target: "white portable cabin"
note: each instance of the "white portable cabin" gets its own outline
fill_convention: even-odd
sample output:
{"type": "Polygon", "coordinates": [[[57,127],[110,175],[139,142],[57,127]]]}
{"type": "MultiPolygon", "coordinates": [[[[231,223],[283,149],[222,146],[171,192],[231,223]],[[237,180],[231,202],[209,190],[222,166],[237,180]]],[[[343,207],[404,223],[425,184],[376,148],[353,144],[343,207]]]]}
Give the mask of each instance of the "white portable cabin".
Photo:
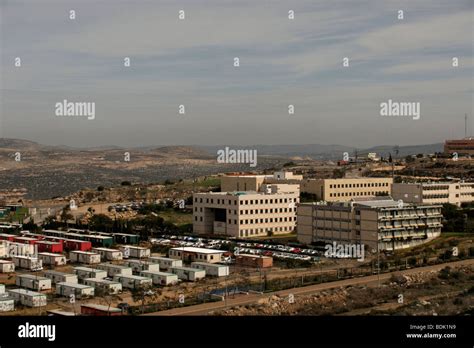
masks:
{"type": "Polygon", "coordinates": [[[14,311],[14,302],[15,302],[13,298],[7,295],[0,295],[0,312],[14,311]]]}
{"type": "Polygon", "coordinates": [[[4,240],[0,241],[0,258],[10,257],[9,256],[9,252],[8,245],[9,245],[7,241],[2,241],[4,240]]]}
{"type": "Polygon", "coordinates": [[[160,267],[160,270],[166,270],[171,268],[172,267],[182,267],[183,264],[181,260],[174,259],[165,257],[149,257],[148,260],[149,261],[153,263],[158,263],[160,267]]]}
{"type": "Polygon", "coordinates": [[[69,296],[73,294],[78,298],[82,298],[87,297],[94,296],[94,287],[86,285],[84,285],[76,283],[71,283],[61,282],[56,284],[56,294],[64,296],[69,296]]]}
{"type": "Polygon", "coordinates": [[[46,295],[36,292],[24,289],[11,289],[13,290],[8,290],[8,294],[14,299],[16,303],[20,303],[25,306],[32,307],[46,306],[47,303],[47,299],[46,295]]]}
{"type": "Polygon", "coordinates": [[[149,248],[147,248],[136,246],[123,245],[118,248],[123,252],[123,257],[126,258],[130,257],[135,258],[145,258],[150,256],[151,252],[149,248]]]}
{"type": "Polygon", "coordinates": [[[145,277],[130,275],[115,275],[113,278],[114,281],[117,281],[121,283],[124,288],[136,289],[141,287],[144,286],[152,285],[152,279],[145,277]]]}
{"type": "Polygon", "coordinates": [[[118,274],[127,275],[132,275],[132,268],[126,266],[118,265],[108,263],[105,263],[97,265],[97,269],[103,270],[107,272],[107,276],[109,277],[113,277],[113,276],[118,274]]]}
{"type": "Polygon", "coordinates": [[[15,265],[13,261],[4,260],[0,260],[0,273],[10,273],[15,271],[15,265]]]}
{"type": "Polygon", "coordinates": [[[144,277],[151,278],[152,280],[154,285],[167,285],[174,284],[178,283],[178,277],[176,274],[170,273],[161,272],[153,271],[142,271],[140,275],[144,277]]]}
{"type": "Polygon", "coordinates": [[[101,255],[97,253],[82,251],[72,251],[69,253],[69,257],[72,263],[73,262],[88,264],[97,264],[101,262],[101,255]]]}
{"type": "Polygon", "coordinates": [[[24,256],[14,256],[13,255],[12,260],[17,268],[21,268],[30,270],[31,271],[43,270],[42,264],[42,261],[39,259],[34,257],[24,256]]]}
{"type": "Polygon", "coordinates": [[[159,272],[160,270],[160,266],[158,263],[154,263],[149,261],[145,261],[136,259],[131,259],[126,262],[128,266],[132,268],[133,272],[138,274],[143,271],[154,271],[159,272]]]}
{"type": "Polygon", "coordinates": [[[180,267],[173,267],[170,269],[172,273],[177,275],[179,279],[184,280],[192,281],[196,281],[200,279],[205,278],[206,274],[205,270],[197,269],[198,268],[180,267]]]}
{"type": "Polygon", "coordinates": [[[207,275],[219,277],[226,276],[230,275],[229,274],[229,266],[224,265],[216,264],[201,262],[192,262],[190,267],[205,270],[206,274],[207,275]]]}
{"type": "Polygon", "coordinates": [[[92,268],[84,267],[75,267],[73,270],[76,275],[77,275],[79,281],[80,280],[81,281],[88,278],[95,278],[102,279],[107,277],[107,273],[106,271],[92,268]]]}
{"type": "Polygon", "coordinates": [[[122,251],[116,249],[104,248],[93,248],[92,251],[97,253],[100,254],[102,259],[105,260],[110,261],[121,260],[123,259],[123,255],[122,251]]]}
{"type": "Polygon", "coordinates": [[[51,281],[49,278],[37,276],[29,274],[18,274],[16,277],[16,285],[20,287],[38,291],[48,290],[51,289],[51,281]]]}
{"type": "Polygon", "coordinates": [[[56,284],[60,282],[74,283],[78,283],[78,278],[76,274],[65,273],[63,272],[54,271],[50,270],[52,271],[45,271],[43,276],[51,280],[53,284],[56,284]]]}
{"type": "Polygon", "coordinates": [[[43,265],[49,265],[58,266],[65,265],[66,263],[66,258],[65,256],[61,254],[44,252],[45,253],[38,253],[38,258],[42,261],[43,265]]]}
{"type": "Polygon", "coordinates": [[[103,279],[89,278],[84,280],[84,284],[90,286],[94,287],[96,295],[97,294],[102,291],[108,294],[117,294],[121,292],[122,290],[122,285],[120,282],[107,280],[103,279]]]}
{"type": "Polygon", "coordinates": [[[4,284],[0,284],[0,295],[5,294],[5,285],[4,284]]]}
{"type": "Polygon", "coordinates": [[[8,253],[7,257],[22,256],[32,256],[36,254],[36,249],[37,249],[36,245],[32,244],[27,244],[15,242],[11,242],[7,241],[7,253],[8,253]]]}

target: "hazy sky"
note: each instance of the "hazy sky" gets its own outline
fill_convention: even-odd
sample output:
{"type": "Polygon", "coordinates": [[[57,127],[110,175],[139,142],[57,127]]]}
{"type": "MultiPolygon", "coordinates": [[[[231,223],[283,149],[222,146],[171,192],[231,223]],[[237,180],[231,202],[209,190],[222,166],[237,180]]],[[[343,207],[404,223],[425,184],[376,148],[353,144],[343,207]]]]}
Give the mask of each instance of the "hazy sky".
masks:
{"type": "Polygon", "coordinates": [[[398,0],[394,1],[368,0],[260,0],[244,1],[234,0],[76,1],[0,0],[2,38],[1,55],[2,78],[1,83],[2,108],[0,136],[33,140],[46,144],[80,146],[117,145],[127,146],[188,144],[302,144],[307,143],[338,144],[359,147],[386,144],[406,145],[440,142],[447,138],[462,137],[464,133],[464,114],[469,113],[474,134],[473,71],[474,0],[398,0]],[[380,103],[389,100],[421,103],[421,120],[404,117],[380,117],[380,103]],[[96,102],[96,119],[55,116],[55,103],[65,100],[76,102],[96,102]],[[131,57],[131,67],[123,67],[123,57],[131,57]],[[288,115],[288,104],[295,104],[295,115],[288,115]],[[350,67],[342,67],[343,57],[350,57],[350,67]],[[459,57],[459,68],[452,67],[452,57],[459,57]],[[178,115],[179,104],[185,105],[186,115],[178,115]],[[295,10],[295,20],[288,20],[288,10],[295,10]],[[234,57],[240,57],[240,68],[233,67],[234,57]],[[76,20],[69,19],[69,10],[76,10],[76,20]],[[15,57],[21,57],[21,67],[14,67],[15,57]],[[178,12],[185,10],[185,20],[178,20],[178,12]],[[404,20],[398,20],[398,10],[404,10],[404,20]]]}

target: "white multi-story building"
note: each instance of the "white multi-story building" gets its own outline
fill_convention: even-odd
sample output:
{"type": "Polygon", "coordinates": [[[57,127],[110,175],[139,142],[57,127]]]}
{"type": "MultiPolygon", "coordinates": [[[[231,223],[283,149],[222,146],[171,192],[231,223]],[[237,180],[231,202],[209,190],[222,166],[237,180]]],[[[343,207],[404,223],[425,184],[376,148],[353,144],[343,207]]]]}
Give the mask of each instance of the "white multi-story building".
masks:
{"type": "Polygon", "coordinates": [[[428,182],[426,183],[394,183],[392,186],[392,196],[394,199],[401,200],[412,203],[437,204],[449,203],[459,206],[463,203],[474,202],[474,182],[428,182]]]}

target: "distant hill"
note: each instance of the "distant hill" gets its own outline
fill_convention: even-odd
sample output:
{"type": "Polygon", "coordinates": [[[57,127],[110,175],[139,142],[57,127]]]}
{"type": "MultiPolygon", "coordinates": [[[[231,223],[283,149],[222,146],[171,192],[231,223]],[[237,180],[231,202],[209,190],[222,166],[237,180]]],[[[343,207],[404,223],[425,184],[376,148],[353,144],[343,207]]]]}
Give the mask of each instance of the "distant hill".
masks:
{"type": "MultiPolygon", "coordinates": [[[[229,148],[236,149],[257,149],[259,155],[291,157],[310,157],[314,159],[337,159],[342,157],[344,152],[348,152],[351,157],[354,153],[355,148],[339,145],[305,144],[307,145],[260,145],[250,146],[228,145],[229,148]]],[[[398,146],[398,157],[403,157],[409,155],[423,153],[431,153],[443,151],[443,143],[436,143],[438,144],[398,146]]],[[[382,145],[364,149],[357,149],[358,155],[363,155],[371,152],[375,152],[380,156],[386,156],[390,153],[395,157],[395,147],[392,145],[382,145]]],[[[219,149],[225,148],[225,146],[194,146],[215,155],[219,149]]]]}

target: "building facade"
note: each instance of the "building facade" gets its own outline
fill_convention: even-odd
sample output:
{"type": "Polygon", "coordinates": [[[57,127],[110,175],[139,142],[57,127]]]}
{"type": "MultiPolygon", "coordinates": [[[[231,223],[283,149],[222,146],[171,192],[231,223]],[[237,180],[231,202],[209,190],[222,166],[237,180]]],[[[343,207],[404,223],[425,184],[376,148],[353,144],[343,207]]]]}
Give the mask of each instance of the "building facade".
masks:
{"type": "Polygon", "coordinates": [[[329,202],[348,201],[354,198],[365,198],[379,196],[386,196],[390,195],[393,178],[373,178],[365,177],[363,178],[359,178],[323,179],[304,179],[301,183],[301,192],[317,195],[317,200],[329,202]]]}
{"type": "Polygon", "coordinates": [[[460,155],[474,155],[474,138],[472,137],[467,137],[469,138],[454,140],[446,140],[444,146],[444,152],[447,154],[451,154],[456,153],[460,155]]]}
{"type": "Polygon", "coordinates": [[[469,203],[474,201],[474,183],[470,182],[438,182],[434,183],[396,183],[392,185],[392,197],[397,200],[402,200],[405,202],[431,204],[440,204],[449,203],[459,206],[463,203],[469,203]]]}
{"type": "Polygon", "coordinates": [[[228,174],[221,177],[221,192],[247,191],[260,191],[263,184],[299,184],[304,177],[301,175],[296,175],[288,171],[279,171],[273,173],[273,175],[236,174],[228,174]]]}
{"type": "Polygon", "coordinates": [[[262,184],[259,192],[253,191],[248,191],[196,193],[193,196],[193,232],[199,234],[213,234],[238,237],[251,237],[290,233],[294,231],[296,223],[296,205],[299,201],[299,185],[279,184],[262,184]]]}
{"type": "Polygon", "coordinates": [[[380,199],[368,201],[356,201],[343,203],[321,204],[311,203],[301,204],[298,208],[298,228],[297,233],[298,241],[305,244],[309,244],[317,242],[328,243],[336,242],[342,244],[362,244],[376,250],[393,250],[407,248],[427,242],[439,236],[441,232],[442,223],[441,205],[418,205],[402,203],[389,199],[380,199]]]}

